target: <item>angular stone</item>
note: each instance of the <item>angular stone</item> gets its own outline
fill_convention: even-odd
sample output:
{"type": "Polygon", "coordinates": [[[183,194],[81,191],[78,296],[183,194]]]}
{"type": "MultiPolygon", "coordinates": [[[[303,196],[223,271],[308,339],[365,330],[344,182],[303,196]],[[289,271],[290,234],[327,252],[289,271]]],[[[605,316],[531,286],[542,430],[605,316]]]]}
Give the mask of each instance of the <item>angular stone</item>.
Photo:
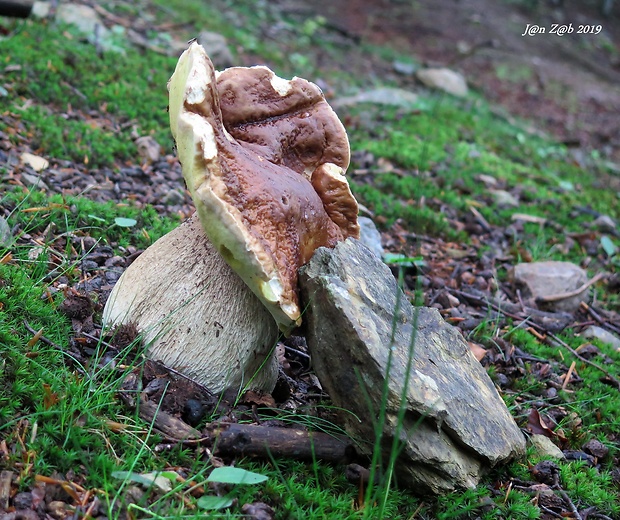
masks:
{"type": "Polygon", "coordinates": [[[515,207],[519,207],[519,201],[514,195],[507,191],[503,190],[491,190],[490,193],[493,198],[496,205],[501,208],[515,207]]]}
{"type": "Polygon", "coordinates": [[[20,157],[21,162],[30,166],[37,172],[39,172],[49,167],[49,162],[44,158],[27,152],[23,152],[20,157]]]}
{"type": "Polygon", "coordinates": [[[384,250],[382,244],[381,235],[372,219],[365,217],[358,217],[358,222],[360,226],[360,241],[380,258],[383,258],[384,250]]]}
{"type": "Polygon", "coordinates": [[[51,10],[51,3],[47,1],[35,1],[33,4],[31,14],[34,18],[40,18],[38,19],[46,18],[49,14],[51,10]]]}
{"type": "Polygon", "coordinates": [[[455,96],[462,97],[468,94],[468,88],[464,77],[460,74],[447,68],[429,68],[418,70],[416,75],[421,82],[428,87],[439,89],[455,96]]]}
{"type": "Polygon", "coordinates": [[[92,7],[85,5],[69,3],[63,3],[58,8],[56,12],[56,17],[58,21],[73,25],[81,32],[89,36],[94,36],[96,31],[100,31],[99,36],[107,36],[108,30],[97,13],[92,7]]]}
{"type": "Polygon", "coordinates": [[[601,232],[606,233],[616,234],[617,230],[617,225],[615,221],[611,217],[607,215],[602,215],[597,218],[593,221],[593,226],[601,231],[601,232]]]}
{"type": "Polygon", "coordinates": [[[149,163],[157,162],[160,157],[160,151],[161,147],[153,137],[149,135],[138,137],[135,141],[139,156],[140,156],[142,161],[149,163]]]}
{"type": "MultiPolygon", "coordinates": [[[[569,262],[553,261],[523,263],[515,266],[512,274],[515,284],[521,291],[523,297],[533,299],[562,294],[573,291],[587,282],[588,278],[586,272],[576,265],[569,262]]],[[[572,313],[576,311],[582,301],[588,301],[590,290],[585,290],[578,295],[552,302],[548,302],[537,306],[546,310],[572,313]]]]}
{"type": "Polygon", "coordinates": [[[349,239],[332,249],[319,248],[308,264],[300,270],[300,283],[303,299],[307,307],[304,317],[307,328],[307,340],[316,373],[335,405],[353,412],[345,418],[347,430],[356,438],[366,442],[358,447],[365,453],[372,453],[375,436],[375,423],[383,406],[386,414],[382,424],[382,460],[387,461],[393,441],[397,439],[404,444],[395,468],[399,484],[421,493],[441,493],[455,489],[475,486],[484,471],[524,453],[525,440],[485,371],[475,358],[458,330],[446,323],[435,309],[413,307],[406,299],[387,266],[357,240],[349,239]],[[405,397],[404,413],[400,426],[398,416],[403,393],[405,397]]]}
{"type": "Polygon", "coordinates": [[[559,460],[565,460],[566,457],[560,448],[555,445],[551,439],[543,435],[535,434],[529,438],[529,443],[535,448],[537,456],[546,457],[550,457],[559,460]]]}
{"type": "Polygon", "coordinates": [[[114,33],[107,29],[95,9],[86,5],[70,3],[61,3],[56,11],[56,21],[72,25],[81,33],[85,35],[86,39],[92,44],[98,45],[103,50],[124,53],[124,49],[115,43],[114,33]]]}

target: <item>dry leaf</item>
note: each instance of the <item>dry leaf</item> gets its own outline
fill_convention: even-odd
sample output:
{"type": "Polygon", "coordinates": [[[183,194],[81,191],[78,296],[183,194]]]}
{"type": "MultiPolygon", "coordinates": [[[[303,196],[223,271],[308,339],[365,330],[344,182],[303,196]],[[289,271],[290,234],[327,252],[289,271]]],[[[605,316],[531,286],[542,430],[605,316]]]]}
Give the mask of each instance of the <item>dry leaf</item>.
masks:
{"type": "Polygon", "coordinates": [[[471,351],[476,359],[477,359],[480,363],[485,356],[486,356],[487,352],[487,350],[479,344],[469,341],[468,340],[468,344],[471,351]]]}
{"type": "Polygon", "coordinates": [[[258,406],[275,407],[276,405],[275,401],[270,394],[265,394],[258,392],[249,390],[245,393],[242,401],[247,404],[253,404],[258,406]]]}
{"type": "Polygon", "coordinates": [[[44,394],[43,403],[45,409],[50,409],[51,407],[59,402],[59,398],[57,394],[51,390],[51,386],[46,383],[43,384],[44,394]]]}
{"type": "Polygon", "coordinates": [[[534,434],[538,434],[543,435],[549,438],[553,438],[556,436],[554,432],[549,427],[541,416],[536,408],[532,408],[529,414],[528,419],[528,423],[527,427],[530,432],[534,434]]]}

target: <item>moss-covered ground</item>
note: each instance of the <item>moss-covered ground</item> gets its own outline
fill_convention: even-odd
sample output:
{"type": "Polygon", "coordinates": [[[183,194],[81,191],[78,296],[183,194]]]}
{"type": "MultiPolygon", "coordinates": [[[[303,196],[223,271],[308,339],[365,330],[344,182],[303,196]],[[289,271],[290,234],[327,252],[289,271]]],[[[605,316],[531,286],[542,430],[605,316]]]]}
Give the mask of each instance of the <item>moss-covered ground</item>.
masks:
{"type": "MultiPolygon", "coordinates": [[[[198,449],[178,444],[163,452],[154,451],[162,438],[117,399],[118,386],[130,366],[111,369],[98,351],[87,362],[71,358],[72,322],[59,309],[67,291],[81,279],[79,239],[89,237],[121,254],[127,247],[144,248],[178,223],[148,208],[53,195],[16,181],[14,166],[8,161],[0,167],[0,469],[14,473],[19,491],[31,490],[39,478],[61,475],[100,496],[100,516],[122,517],[124,501],[131,502],[130,518],[205,518],[190,490],[195,483],[203,485],[210,469],[198,449]],[[132,479],[115,478],[120,470],[136,475],[182,467],[188,478],[164,492],[151,485],[138,500],[128,500],[132,479]]],[[[341,111],[354,153],[350,173],[353,192],[387,236],[422,236],[475,248],[479,255],[498,244],[492,240],[486,243],[466,225],[474,210],[493,229],[503,231],[512,260],[569,260],[587,267],[590,277],[604,271],[615,276],[620,268],[620,237],[593,224],[598,214],[620,221],[618,173],[593,150],[577,155],[572,150],[496,109],[474,92],[462,99],[424,91],[417,105],[407,110],[363,105],[341,111]]],[[[139,162],[133,135],[152,135],[168,154],[174,153],[168,128],[166,84],[177,59],[121,42],[126,53],[100,52],[70,28],[45,21],[11,21],[0,18],[7,34],[0,42],[0,140],[11,150],[30,151],[49,159],[115,169],[139,162]]],[[[270,478],[258,486],[237,486],[228,492],[236,501],[232,507],[212,514],[220,519],[242,517],[241,504],[262,501],[274,507],[276,518],[347,518],[527,519],[560,517],[540,506],[539,496],[523,483],[532,480],[531,469],[541,458],[531,447],[525,459],[495,470],[475,489],[436,498],[419,498],[405,490],[377,486],[361,505],[358,489],[345,479],[342,467],[277,460],[256,463],[240,460],[237,465],[270,478]]],[[[562,448],[577,451],[590,439],[600,440],[611,452],[593,466],[584,461],[559,462],[561,487],[579,511],[592,507],[598,518],[620,518],[618,483],[620,391],[596,369],[557,344],[552,346],[521,326],[502,325],[488,319],[467,337],[488,347],[507,342],[550,366],[529,361],[503,395],[521,428],[527,429],[530,402],[542,410],[561,409],[562,448]],[[552,400],[544,394],[547,370],[561,372],[575,360],[579,382],[563,387],[552,400]]],[[[203,27],[220,30],[230,41],[235,57],[244,63],[268,63],[282,74],[316,77],[322,68],[315,55],[329,56],[330,67],[347,59],[341,47],[323,36],[330,33],[326,20],[316,16],[299,25],[269,6],[251,10],[244,2],[230,2],[228,11],[209,7],[204,2],[141,2],[154,26],[172,20],[189,33],[203,27]],[[285,39],[269,39],[260,31],[275,21],[285,27],[285,39]]],[[[620,352],[595,342],[600,351],[594,360],[619,380],[620,352]]],[[[619,295],[600,283],[595,288],[598,303],[610,311],[620,311],[619,295]]],[[[333,76],[338,88],[370,87],[365,79],[344,74],[333,76]]],[[[141,11],[129,5],[103,5],[129,20],[141,11]]],[[[415,255],[418,243],[411,239],[393,247],[393,252],[415,255]]],[[[559,337],[575,350],[585,343],[568,329],[559,337]]],[[[366,48],[377,60],[396,56],[391,48],[366,48]]],[[[491,364],[488,371],[496,382],[503,368],[491,364]]],[[[224,492],[214,486],[206,495],[224,492]]]]}

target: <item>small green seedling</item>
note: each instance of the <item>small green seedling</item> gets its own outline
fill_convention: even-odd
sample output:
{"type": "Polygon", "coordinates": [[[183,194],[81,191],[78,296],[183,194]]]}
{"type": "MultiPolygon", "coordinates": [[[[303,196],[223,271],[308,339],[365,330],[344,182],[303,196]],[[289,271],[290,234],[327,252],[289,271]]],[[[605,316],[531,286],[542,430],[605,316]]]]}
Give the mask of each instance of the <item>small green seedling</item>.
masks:
{"type": "Polygon", "coordinates": [[[419,256],[414,257],[410,257],[403,254],[389,253],[384,253],[383,258],[384,262],[389,265],[395,265],[405,267],[422,267],[426,265],[426,264],[423,258],[419,256]]]}
{"type": "MultiPolygon", "coordinates": [[[[265,482],[268,478],[267,476],[245,470],[241,468],[226,466],[218,468],[215,468],[207,479],[207,482],[213,482],[226,484],[245,485],[251,485],[265,482]]],[[[228,496],[221,497],[217,496],[205,495],[197,501],[198,507],[207,510],[216,510],[230,507],[233,503],[233,499],[228,496]]]]}

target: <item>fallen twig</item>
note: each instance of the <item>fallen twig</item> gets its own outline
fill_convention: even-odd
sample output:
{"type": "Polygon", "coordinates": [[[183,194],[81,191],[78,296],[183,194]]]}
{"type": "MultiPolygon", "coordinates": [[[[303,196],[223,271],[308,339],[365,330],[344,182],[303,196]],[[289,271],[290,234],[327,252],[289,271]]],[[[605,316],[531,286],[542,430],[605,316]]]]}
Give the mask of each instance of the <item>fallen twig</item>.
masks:
{"type": "Polygon", "coordinates": [[[585,358],[579,354],[576,350],[571,347],[565,342],[555,335],[549,332],[548,337],[555,342],[568,350],[581,361],[604,373],[610,381],[612,381],[619,391],[620,389],[620,382],[615,378],[606,370],[599,365],[585,358]]]}
{"type": "Polygon", "coordinates": [[[477,222],[481,225],[485,232],[489,233],[493,230],[488,222],[478,210],[472,206],[469,207],[470,211],[474,216],[477,222]]]}
{"type": "Polygon", "coordinates": [[[570,508],[575,517],[576,520],[583,520],[577,508],[566,492],[562,488],[559,482],[559,476],[556,474],[554,477],[554,485],[551,487],[556,490],[557,490],[565,502],[570,508]]]}
{"type": "Polygon", "coordinates": [[[139,415],[145,422],[153,424],[153,428],[164,434],[168,439],[176,441],[181,441],[189,439],[196,440],[202,438],[199,432],[184,422],[161,410],[157,404],[152,402],[141,399],[135,399],[132,395],[127,392],[119,392],[119,395],[126,404],[132,408],[137,409],[139,415]]]}
{"type": "Polygon", "coordinates": [[[0,472],[0,510],[7,511],[9,504],[9,500],[11,492],[11,484],[13,477],[13,471],[4,470],[0,472]]]}
{"type": "Polygon", "coordinates": [[[454,289],[447,289],[454,295],[465,299],[478,305],[495,310],[502,315],[520,321],[526,321],[543,333],[551,331],[559,332],[565,328],[572,320],[572,316],[567,313],[558,312],[554,313],[543,311],[518,305],[511,302],[500,300],[478,291],[471,290],[470,292],[466,292],[454,289]]]}
{"type": "Polygon", "coordinates": [[[320,432],[311,432],[298,429],[234,423],[214,423],[206,427],[207,436],[203,438],[213,447],[214,455],[219,456],[225,455],[257,457],[266,459],[270,457],[283,458],[292,458],[304,460],[321,460],[339,463],[348,462],[355,456],[355,449],[346,437],[338,436],[320,432]]]}
{"type": "MultiPolygon", "coordinates": [[[[589,365],[605,374],[608,379],[620,390],[620,382],[615,378],[606,370],[599,365],[581,356],[576,350],[571,347],[552,332],[548,330],[542,325],[536,323],[532,317],[532,318],[529,322],[531,326],[540,332],[547,334],[547,337],[568,350],[582,362],[589,365]]],[[[514,308],[518,306],[509,302],[504,302],[496,303],[494,298],[489,297],[485,299],[476,295],[456,290],[450,290],[456,295],[461,296],[469,300],[497,311],[507,317],[520,320],[528,319],[516,313],[507,312],[504,308],[514,308]]],[[[541,311],[537,311],[539,315],[549,315],[541,311]]],[[[528,313],[531,309],[527,309],[528,313]]]]}
{"type": "Polygon", "coordinates": [[[591,306],[583,302],[579,306],[592,317],[595,321],[601,325],[610,329],[614,332],[620,334],[620,327],[615,325],[615,324],[604,318],[591,306]]]}
{"type": "Polygon", "coordinates": [[[552,517],[561,519],[565,518],[562,515],[555,512],[549,508],[539,503],[537,505],[538,508],[547,514],[552,516],[552,517]]]}
{"type": "Polygon", "coordinates": [[[119,396],[129,406],[137,410],[140,417],[145,421],[152,424],[154,429],[164,434],[167,439],[193,445],[200,444],[211,448],[214,456],[246,456],[262,458],[277,457],[310,460],[314,459],[335,462],[347,462],[356,457],[356,450],[346,437],[317,432],[311,432],[298,429],[234,423],[213,423],[206,426],[204,435],[182,421],[162,410],[158,404],[138,398],[126,391],[120,391],[119,396]]]}
{"type": "Polygon", "coordinates": [[[564,381],[561,387],[562,390],[566,390],[566,388],[570,381],[572,375],[575,369],[576,362],[574,360],[571,364],[569,369],[567,373],[565,374],[564,381]]]}
{"type": "Polygon", "coordinates": [[[600,280],[606,276],[606,273],[599,273],[591,279],[576,289],[569,292],[552,295],[544,296],[540,296],[535,299],[537,304],[544,303],[548,303],[555,302],[567,299],[576,296],[580,294],[592,285],[600,280]]]}

